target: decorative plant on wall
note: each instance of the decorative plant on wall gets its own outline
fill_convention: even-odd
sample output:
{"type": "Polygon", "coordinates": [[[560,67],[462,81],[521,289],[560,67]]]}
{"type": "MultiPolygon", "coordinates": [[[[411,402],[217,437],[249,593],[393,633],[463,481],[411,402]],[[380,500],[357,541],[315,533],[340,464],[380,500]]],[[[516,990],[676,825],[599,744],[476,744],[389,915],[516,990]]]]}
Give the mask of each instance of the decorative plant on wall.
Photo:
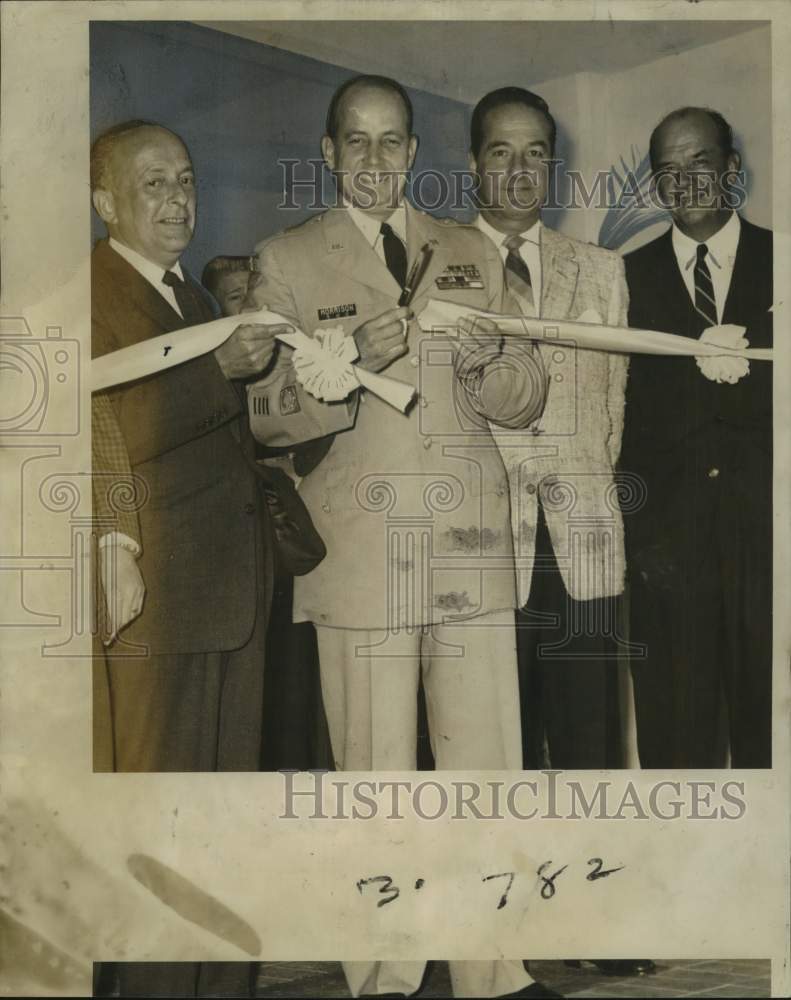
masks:
{"type": "Polygon", "coordinates": [[[641,158],[638,147],[631,146],[631,164],[627,164],[624,158],[620,156],[620,169],[613,163],[607,177],[607,201],[608,209],[599,231],[598,242],[600,246],[615,250],[623,246],[636,234],[655,223],[669,219],[669,213],[655,204],[651,189],[651,169],[648,153],[641,158]]]}

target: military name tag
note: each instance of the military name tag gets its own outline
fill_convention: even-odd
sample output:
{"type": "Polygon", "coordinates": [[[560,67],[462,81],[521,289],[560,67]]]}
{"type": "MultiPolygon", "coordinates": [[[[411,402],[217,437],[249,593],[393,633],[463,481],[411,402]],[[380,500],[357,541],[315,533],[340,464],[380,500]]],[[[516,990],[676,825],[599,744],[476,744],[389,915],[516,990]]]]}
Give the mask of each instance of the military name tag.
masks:
{"type": "Polygon", "coordinates": [[[281,415],[290,415],[299,412],[301,408],[300,405],[296,387],[295,385],[287,385],[281,389],[280,398],[280,411],[281,415]]]}
{"type": "Polygon", "coordinates": [[[347,317],[357,316],[356,304],[350,303],[330,307],[318,308],[318,317],[320,321],[331,320],[347,317]]]}
{"type": "Polygon", "coordinates": [[[478,266],[470,263],[469,265],[448,265],[443,272],[435,280],[437,288],[444,291],[451,290],[484,290],[484,284],[478,266]]]}

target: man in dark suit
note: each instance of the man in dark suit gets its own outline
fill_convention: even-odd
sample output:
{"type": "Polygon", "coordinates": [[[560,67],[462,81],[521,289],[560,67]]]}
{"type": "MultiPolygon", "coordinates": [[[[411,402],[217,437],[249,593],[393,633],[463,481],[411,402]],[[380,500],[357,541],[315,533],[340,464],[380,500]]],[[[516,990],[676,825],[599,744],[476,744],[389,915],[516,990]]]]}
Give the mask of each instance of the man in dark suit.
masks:
{"type": "MultiPolygon", "coordinates": [[[[642,477],[646,488],[645,504],[626,518],[632,641],[645,644],[645,657],[633,662],[639,751],[642,767],[721,767],[728,739],[733,767],[771,766],[771,611],[772,365],[752,360],[747,373],[734,382],[715,380],[695,358],[635,356],[631,359],[621,468],[642,477]]],[[[730,126],[717,111],[684,107],[668,115],[653,132],[649,150],[659,192],[672,212],[673,226],[662,236],[626,257],[630,326],[699,338],[710,326],[740,324],[751,347],[772,346],[772,233],[749,223],[733,210],[733,180],[741,165],[730,126]]]]}
{"type": "MultiPolygon", "coordinates": [[[[108,651],[107,676],[113,708],[114,770],[257,770],[259,763],[264,635],[271,587],[271,563],[266,506],[247,455],[243,406],[232,380],[258,373],[272,356],[274,328],[244,325],[216,352],[108,393],[122,439],[104,448],[105,454],[124,448],[145,500],[138,513],[140,545],[124,534],[110,532],[99,540],[115,546],[119,563],[134,555],[147,590],[141,613],[108,651]]],[[[92,257],[92,351],[96,357],[172,330],[214,318],[206,293],[177,263],[191,238],[195,217],[194,179],[189,154],[179,138],[161,126],[132,122],[106,132],[92,147],[93,205],[108,227],[109,239],[98,242],[92,257]]]]}
{"type": "MultiPolygon", "coordinates": [[[[242,324],[218,351],[108,393],[94,402],[95,460],[95,516],[100,549],[111,548],[117,573],[105,575],[116,614],[111,635],[133,619],[95,667],[96,713],[111,705],[111,718],[98,721],[99,731],[109,738],[98,746],[96,769],[123,771],[258,770],[260,761],[266,628],[272,589],[271,529],[266,504],[249,452],[250,440],[243,400],[232,381],[259,373],[270,360],[276,328],[242,324]],[[117,472],[128,469],[142,498],[135,525],[115,518],[118,511],[117,472]],[[145,598],[140,608],[141,583],[145,584],[145,598]]],[[[196,203],[193,169],[187,149],[177,135],[158,125],[136,121],[117,126],[98,138],[91,150],[91,182],[94,207],[106,225],[110,239],[99,241],[92,255],[92,350],[95,358],[160,334],[214,318],[207,295],[177,262],[193,236],[196,203]]],[[[251,971],[247,964],[133,963],[119,966],[121,996],[188,996],[227,992],[249,996],[251,971]]]]}

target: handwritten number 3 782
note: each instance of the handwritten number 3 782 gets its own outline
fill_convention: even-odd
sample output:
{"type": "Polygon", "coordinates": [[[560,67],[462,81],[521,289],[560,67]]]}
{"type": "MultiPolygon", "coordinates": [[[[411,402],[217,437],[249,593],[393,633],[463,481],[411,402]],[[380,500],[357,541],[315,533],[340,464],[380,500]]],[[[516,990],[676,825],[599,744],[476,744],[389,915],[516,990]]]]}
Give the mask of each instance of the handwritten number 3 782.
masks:
{"type": "MultiPolygon", "coordinates": [[[[383,898],[377,899],[377,908],[397,900],[402,890],[394,884],[391,875],[379,875],[358,880],[356,886],[361,896],[365,887],[371,885],[378,885],[378,895],[383,898]]],[[[568,867],[564,865],[550,874],[546,874],[553,864],[550,859],[539,866],[536,873],[541,881],[540,895],[542,899],[548,900],[554,897],[557,888],[555,882],[568,867]]],[[[586,880],[592,882],[609,876],[616,872],[623,870],[624,866],[605,869],[602,858],[591,858],[586,862],[592,869],[586,876],[586,880]]],[[[497,910],[507,906],[508,896],[516,877],[517,872],[503,872],[482,877],[483,882],[499,879],[507,880],[497,904],[497,910]]],[[[416,891],[421,889],[425,884],[425,880],[419,877],[413,886],[416,891]]]]}

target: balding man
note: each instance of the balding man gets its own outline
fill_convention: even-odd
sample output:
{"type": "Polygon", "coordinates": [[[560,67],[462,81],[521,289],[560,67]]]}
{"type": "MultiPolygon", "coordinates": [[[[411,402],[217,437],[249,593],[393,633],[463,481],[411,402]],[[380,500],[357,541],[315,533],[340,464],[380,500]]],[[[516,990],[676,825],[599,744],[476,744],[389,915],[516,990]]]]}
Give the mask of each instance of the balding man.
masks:
{"type": "MultiPolygon", "coordinates": [[[[97,745],[96,769],[126,771],[258,770],[260,761],[266,627],[271,597],[271,531],[265,499],[248,453],[249,437],[242,398],[232,381],[260,373],[271,358],[276,328],[242,324],[218,351],[96,397],[95,404],[95,512],[103,549],[112,548],[117,572],[105,589],[126,592],[134,584],[131,600],[122,599],[116,632],[127,616],[133,619],[96,665],[96,727],[109,738],[97,745]],[[133,476],[143,499],[136,522],[116,519],[113,486],[125,469],[133,476]],[[141,594],[140,576],[147,590],[142,606],[130,606],[141,594]],[[101,709],[110,705],[112,717],[101,719],[101,709]]],[[[196,209],[195,182],[190,155],[179,136],[156,124],[132,120],[103,133],[91,148],[92,205],[107,226],[108,238],[97,243],[92,256],[92,353],[96,358],[163,333],[211,320],[214,314],[206,295],[178,261],[192,238],[196,209]]],[[[121,995],[188,996],[250,987],[248,966],[155,963],[121,966],[121,995]]]]}
{"type": "MultiPolygon", "coordinates": [[[[644,479],[647,502],[626,518],[627,554],[631,587],[631,639],[646,646],[646,658],[633,661],[639,754],[642,765],[649,768],[723,766],[725,745],[729,743],[732,766],[750,768],[771,766],[772,442],[772,365],[754,360],[735,382],[713,380],[711,366],[690,358],[635,355],[630,362],[622,467],[644,479]]],[[[651,163],[660,193],[671,210],[674,225],[661,236],[625,257],[630,326],[700,338],[709,327],[724,323],[744,326],[750,347],[769,347],[772,342],[772,233],[748,222],[734,211],[735,180],[741,164],[730,125],[716,110],[688,107],[671,112],[655,129],[650,140],[651,163]]]]}

